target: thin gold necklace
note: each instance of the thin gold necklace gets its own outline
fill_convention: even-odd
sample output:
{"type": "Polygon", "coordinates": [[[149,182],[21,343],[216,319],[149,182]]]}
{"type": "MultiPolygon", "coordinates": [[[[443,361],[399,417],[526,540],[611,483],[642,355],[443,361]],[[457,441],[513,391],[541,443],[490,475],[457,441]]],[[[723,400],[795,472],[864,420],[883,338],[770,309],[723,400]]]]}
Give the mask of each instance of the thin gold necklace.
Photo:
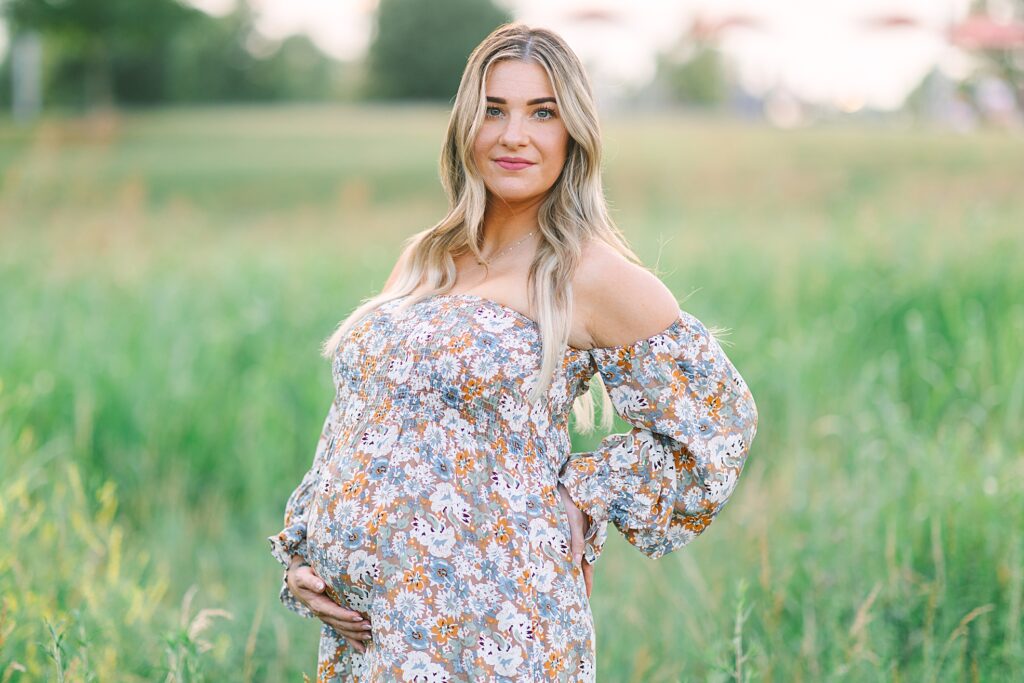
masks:
{"type": "Polygon", "coordinates": [[[478,264],[486,266],[491,263],[505,253],[509,252],[533,234],[536,231],[530,231],[529,233],[509,247],[503,249],[489,259],[487,260],[476,259],[478,264]]]}

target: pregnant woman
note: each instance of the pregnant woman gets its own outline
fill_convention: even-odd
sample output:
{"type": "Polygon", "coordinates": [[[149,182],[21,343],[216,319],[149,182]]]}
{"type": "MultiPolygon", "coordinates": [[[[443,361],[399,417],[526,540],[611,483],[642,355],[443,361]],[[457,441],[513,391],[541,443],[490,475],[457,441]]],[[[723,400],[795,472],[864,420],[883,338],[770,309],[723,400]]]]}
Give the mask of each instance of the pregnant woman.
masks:
{"type": "Polygon", "coordinates": [[[756,431],[757,411],[749,389],[713,336],[634,255],[609,216],[602,191],[600,131],[588,79],[578,58],[555,33],[509,23],[495,30],[471,54],[457,94],[441,158],[441,174],[451,209],[441,221],[409,239],[381,293],[363,301],[324,344],[336,388],[311,468],[288,500],[282,532],[270,538],[273,553],[287,568],[280,597],[292,610],[322,619],[318,682],[595,681],[595,638],[589,602],[590,568],[600,554],[610,522],[642,553],[654,559],[684,546],[708,527],[734,490],[756,431]],[[595,392],[601,395],[609,427],[613,407],[632,429],[606,437],[594,451],[570,453],[569,413],[584,432],[593,426],[595,392]]]}

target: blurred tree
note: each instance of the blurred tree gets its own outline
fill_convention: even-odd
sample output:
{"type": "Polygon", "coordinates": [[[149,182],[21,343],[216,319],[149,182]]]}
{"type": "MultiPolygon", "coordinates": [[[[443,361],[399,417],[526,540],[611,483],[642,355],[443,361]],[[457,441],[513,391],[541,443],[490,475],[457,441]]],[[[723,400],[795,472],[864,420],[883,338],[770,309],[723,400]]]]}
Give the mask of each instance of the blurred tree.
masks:
{"type": "Polygon", "coordinates": [[[193,24],[184,28],[173,37],[167,69],[167,100],[183,102],[224,101],[260,101],[289,99],[322,100],[331,95],[330,82],[339,66],[320,52],[305,35],[294,35],[280,42],[270,41],[254,31],[252,11],[246,2],[240,2],[233,12],[223,17],[193,24]]]}
{"type": "Polygon", "coordinates": [[[658,77],[662,80],[665,92],[671,100],[690,104],[708,106],[722,104],[726,98],[727,91],[720,54],[713,46],[701,44],[692,48],[684,59],[672,54],[663,54],[658,56],[658,77]]]}
{"type": "MultiPolygon", "coordinates": [[[[153,104],[169,102],[258,101],[293,99],[320,100],[336,97],[351,99],[353,67],[330,60],[304,35],[294,35],[282,41],[271,41],[254,30],[253,11],[245,0],[223,18],[180,6],[176,0],[39,0],[0,0],[0,10],[11,22],[16,36],[39,32],[44,53],[43,86],[48,104],[85,108],[108,107],[118,104],[153,104]]],[[[5,83],[13,79],[11,59],[0,70],[5,83]]],[[[0,103],[7,104],[7,90],[2,91],[0,103]]]]}
{"type": "Polygon", "coordinates": [[[364,90],[369,98],[392,99],[398,98],[451,101],[456,91],[468,57],[474,47],[496,27],[511,20],[511,15],[488,0],[379,0],[376,31],[368,55],[369,79],[364,90]]]}
{"type": "Polygon", "coordinates": [[[119,94],[115,85],[123,84],[130,94],[144,100],[150,99],[161,90],[162,71],[159,67],[165,58],[170,37],[188,23],[206,16],[198,10],[185,6],[174,0],[40,0],[4,0],[1,8],[15,35],[23,31],[37,31],[43,36],[45,45],[58,47],[61,57],[56,73],[58,79],[62,74],[83,84],[82,99],[87,107],[112,108],[119,94]],[[114,75],[118,67],[127,72],[120,84],[114,75]]]}

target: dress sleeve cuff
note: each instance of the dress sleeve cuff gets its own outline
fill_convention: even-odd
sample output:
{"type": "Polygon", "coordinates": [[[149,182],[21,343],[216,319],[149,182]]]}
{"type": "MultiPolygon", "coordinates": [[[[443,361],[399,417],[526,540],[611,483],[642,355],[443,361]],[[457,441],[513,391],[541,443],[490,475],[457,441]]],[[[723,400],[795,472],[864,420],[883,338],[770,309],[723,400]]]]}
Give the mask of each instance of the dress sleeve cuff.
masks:
{"type": "Polygon", "coordinates": [[[291,559],[295,554],[306,558],[305,523],[297,523],[283,530],[278,535],[267,537],[271,547],[271,553],[286,569],[282,577],[282,583],[279,593],[279,598],[282,604],[290,610],[308,618],[313,618],[313,614],[289,589],[287,584],[287,567],[291,564],[291,559]]]}
{"type": "Polygon", "coordinates": [[[608,511],[606,503],[600,494],[600,487],[595,485],[595,480],[578,474],[576,466],[585,454],[572,454],[558,480],[567,490],[571,499],[586,517],[584,535],[584,557],[591,565],[595,564],[602,551],[608,532],[608,511]]]}
{"type": "Polygon", "coordinates": [[[292,556],[299,555],[306,558],[306,522],[296,522],[285,528],[276,535],[267,537],[271,547],[271,554],[286,568],[290,565],[292,556]]]}

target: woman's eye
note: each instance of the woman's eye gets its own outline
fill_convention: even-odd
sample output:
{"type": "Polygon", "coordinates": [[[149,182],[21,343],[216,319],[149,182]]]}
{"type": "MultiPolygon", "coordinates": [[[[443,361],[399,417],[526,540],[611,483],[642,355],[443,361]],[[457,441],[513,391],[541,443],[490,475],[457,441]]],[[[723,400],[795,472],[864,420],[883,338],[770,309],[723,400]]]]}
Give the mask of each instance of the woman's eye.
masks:
{"type": "MultiPolygon", "coordinates": [[[[542,120],[548,120],[556,117],[556,114],[554,110],[550,108],[543,108],[534,113],[538,115],[545,114],[544,116],[537,116],[542,120]]],[[[484,113],[488,116],[498,116],[502,115],[502,110],[498,107],[487,107],[484,113]]]]}

